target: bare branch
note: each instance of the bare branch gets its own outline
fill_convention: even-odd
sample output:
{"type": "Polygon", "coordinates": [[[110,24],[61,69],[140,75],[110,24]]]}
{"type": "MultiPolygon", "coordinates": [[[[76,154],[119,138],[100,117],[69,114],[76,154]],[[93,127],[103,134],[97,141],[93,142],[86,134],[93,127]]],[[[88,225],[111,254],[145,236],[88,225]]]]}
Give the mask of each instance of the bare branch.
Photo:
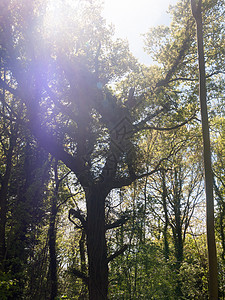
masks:
{"type": "Polygon", "coordinates": [[[155,111],[154,113],[150,114],[143,120],[134,127],[136,127],[140,128],[142,126],[147,122],[151,120],[155,117],[164,112],[168,111],[169,109],[169,103],[165,103],[163,107],[155,111]]]}
{"type": "Polygon", "coordinates": [[[107,224],[106,226],[106,230],[116,228],[121,226],[126,223],[126,222],[129,218],[124,216],[123,217],[110,224],[107,224]]]}
{"type": "Polygon", "coordinates": [[[168,131],[177,129],[185,125],[189,122],[195,118],[195,115],[193,116],[187,120],[183,122],[180,124],[176,125],[172,127],[160,127],[150,126],[146,126],[135,131],[136,132],[138,132],[144,130],[151,130],[164,131],[168,131]]]}
{"type": "Polygon", "coordinates": [[[87,276],[82,272],[74,268],[71,268],[70,271],[72,274],[78,277],[83,280],[83,281],[86,285],[87,283],[88,285],[89,277],[87,276]]]}
{"type": "Polygon", "coordinates": [[[68,199],[72,197],[72,195],[68,195],[70,196],[67,196],[65,200],[58,204],[57,209],[57,211],[60,207],[61,206],[66,203],[68,199]]]}
{"type": "Polygon", "coordinates": [[[82,228],[86,229],[86,221],[84,217],[81,213],[81,212],[77,210],[77,211],[73,209],[70,209],[69,212],[69,219],[76,227],[80,228],[84,227],[82,228]],[[76,224],[71,218],[72,215],[75,218],[79,219],[80,223],[81,221],[82,227],[76,224]]]}
{"type": "MultiPolygon", "coordinates": [[[[190,82],[198,81],[198,78],[191,78],[181,77],[177,77],[179,78],[175,78],[168,81],[168,83],[179,81],[192,81],[190,82]]],[[[216,71],[214,72],[205,76],[207,77],[205,78],[209,78],[215,75],[221,74],[225,74],[224,73],[223,71],[216,71]]]]}
{"type": "Polygon", "coordinates": [[[179,81],[192,81],[190,82],[198,81],[198,79],[196,78],[191,78],[181,77],[177,77],[179,78],[175,78],[168,81],[168,83],[179,81]]]}
{"type": "Polygon", "coordinates": [[[127,250],[128,246],[129,245],[124,245],[121,249],[117,251],[113,254],[108,257],[107,261],[109,262],[116,258],[116,257],[120,255],[125,251],[127,250]]]}
{"type": "Polygon", "coordinates": [[[190,28],[192,28],[194,24],[194,20],[193,22],[192,20],[187,23],[185,34],[185,37],[183,41],[179,52],[178,55],[169,71],[167,73],[165,79],[159,81],[156,85],[156,87],[160,87],[165,86],[169,83],[171,79],[178,67],[182,60],[185,56],[186,51],[188,50],[188,46],[191,38],[190,32],[190,28]]]}
{"type": "Polygon", "coordinates": [[[68,171],[64,176],[61,176],[63,177],[58,180],[59,182],[59,183],[63,181],[71,172],[72,171],[68,171]]]}

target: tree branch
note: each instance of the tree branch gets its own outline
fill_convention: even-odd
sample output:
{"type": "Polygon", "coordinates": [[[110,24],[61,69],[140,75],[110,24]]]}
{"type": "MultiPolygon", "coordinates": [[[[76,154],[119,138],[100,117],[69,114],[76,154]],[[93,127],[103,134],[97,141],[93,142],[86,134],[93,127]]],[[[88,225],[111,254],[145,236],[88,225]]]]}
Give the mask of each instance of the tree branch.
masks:
{"type": "Polygon", "coordinates": [[[160,165],[166,160],[167,160],[175,153],[179,150],[181,146],[177,147],[177,149],[174,145],[171,150],[167,156],[159,160],[160,161],[156,164],[155,168],[150,171],[139,175],[135,175],[135,174],[131,177],[120,178],[116,180],[112,180],[111,185],[112,188],[121,188],[124,186],[128,186],[133,182],[136,180],[143,178],[147,176],[150,176],[159,171],[165,171],[165,168],[160,165]]]}
{"type": "Polygon", "coordinates": [[[169,83],[171,79],[178,67],[184,57],[186,52],[188,48],[188,45],[190,41],[191,36],[189,32],[190,28],[194,25],[194,22],[193,21],[189,21],[187,24],[185,33],[185,37],[183,41],[179,52],[178,55],[169,71],[167,73],[165,79],[159,81],[156,85],[156,87],[160,87],[165,86],[169,83]]]}
{"type": "Polygon", "coordinates": [[[146,126],[142,128],[136,130],[135,132],[138,132],[144,130],[148,130],[152,129],[150,130],[164,131],[168,131],[177,129],[185,125],[189,122],[195,118],[195,115],[193,116],[187,120],[183,122],[180,124],[176,125],[172,127],[160,127],[150,126],[146,126]]]}
{"type": "MultiPolygon", "coordinates": [[[[193,81],[191,82],[195,81],[198,81],[198,78],[191,78],[181,77],[177,77],[179,78],[175,78],[168,81],[168,83],[174,82],[177,81],[193,81]]],[[[206,75],[206,78],[209,78],[215,75],[221,74],[225,74],[224,73],[223,71],[216,71],[210,74],[206,75]]]]}
{"type": "Polygon", "coordinates": [[[74,268],[71,268],[70,271],[72,274],[78,277],[83,280],[83,281],[86,285],[87,283],[88,285],[89,277],[87,276],[82,272],[74,268]]]}
{"type": "Polygon", "coordinates": [[[117,251],[113,254],[108,257],[107,261],[109,262],[116,258],[116,257],[120,255],[124,252],[125,252],[125,251],[128,247],[128,245],[124,245],[121,249],[117,251]]]}
{"type": "Polygon", "coordinates": [[[69,212],[69,219],[76,227],[80,228],[84,227],[82,228],[86,229],[86,221],[84,217],[80,212],[79,210],[70,209],[69,212]],[[71,218],[72,215],[75,218],[79,219],[80,223],[81,221],[82,227],[76,224],[71,218]]]}
{"type": "Polygon", "coordinates": [[[124,224],[125,224],[128,219],[128,217],[123,216],[123,217],[110,224],[107,224],[106,226],[106,230],[111,229],[122,226],[124,224]]]}
{"type": "MultiPolygon", "coordinates": [[[[30,129],[32,133],[38,140],[41,146],[47,150],[49,152],[56,158],[60,160],[70,169],[77,175],[80,173],[80,169],[81,169],[75,157],[72,156],[72,155],[65,151],[63,147],[57,143],[57,141],[55,137],[47,132],[40,124],[37,124],[37,121],[35,117],[35,120],[31,120],[27,123],[23,123],[30,129]]],[[[24,98],[20,91],[18,89],[16,90],[12,88],[7,84],[0,78],[0,85],[7,90],[16,97],[19,97],[26,105],[27,101],[24,98]]]]}
{"type": "Polygon", "coordinates": [[[169,103],[165,103],[163,107],[157,110],[153,113],[147,116],[146,118],[136,125],[136,127],[140,127],[144,125],[142,124],[147,124],[145,123],[151,120],[155,117],[164,112],[167,112],[169,109],[169,103]]]}

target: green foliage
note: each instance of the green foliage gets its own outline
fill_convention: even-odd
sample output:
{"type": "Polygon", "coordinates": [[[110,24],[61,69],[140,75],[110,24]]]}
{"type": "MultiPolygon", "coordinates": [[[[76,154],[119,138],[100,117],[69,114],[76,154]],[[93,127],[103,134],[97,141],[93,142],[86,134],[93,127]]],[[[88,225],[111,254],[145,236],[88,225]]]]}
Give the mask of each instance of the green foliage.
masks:
{"type": "Polygon", "coordinates": [[[16,284],[17,286],[17,281],[15,278],[14,280],[12,276],[10,273],[0,272],[0,297],[2,300],[6,300],[11,298],[15,293],[16,288],[17,290],[16,284]]]}
{"type": "MultiPolygon", "coordinates": [[[[0,190],[3,186],[3,179],[7,177],[5,197],[5,218],[4,230],[6,249],[0,274],[0,299],[44,299],[50,298],[50,261],[49,238],[50,226],[54,219],[54,229],[58,285],[58,299],[87,299],[87,286],[77,276],[77,270],[88,276],[88,253],[86,248],[82,254],[82,243],[86,246],[87,239],[82,239],[82,232],[87,231],[80,218],[68,220],[68,212],[73,209],[87,220],[88,186],[96,187],[105,180],[101,173],[110,161],[110,154],[116,154],[116,169],[106,186],[105,213],[106,226],[120,220],[127,220],[118,228],[111,228],[106,234],[108,245],[108,258],[126,245],[127,249],[109,262],[109,299],[207,299],[208,287],[207,255],[205,249],[206,237],[192,217],[201,217],[202,208],[195,212],[198,200],[202,200],[201,188],[202,184],[202,143],[200,138],[195,29],[191,14],[189,1],[183,0],[169,10],[173,18],[170,27],[160,26],[149,30],[145,36],[146,52],[153,57],[155,64],[149,67],[140,65],[130,52],[128,42],[113,38],[114,28],[107,25],[101,14],[101,5],[96,1],[58,1],[57,6],[45,1],[13,1],[2,1],[0,8],[3,12],[0,21],[0,121],[0,190]],[[132,129],[132,136],[128,136],[130,149],[122,139],[122,153],[113,153],[113,132],[115,125],[126,116],[132,129]],[[42,148],[51,144],[52,139],[57,142],[50,148],[57,161],[66,153],[68,159],[57,164],[57,177],[54,173],[54,160],[42,148]],[[197,237],[188,231],[196,227],[197,237]],[[180,245],[182,252],[179,258],[177,251],[180,245]],[[164,171],[165,186],[163,191],[163,175],[164,171]],[[9,165],[9,176],[5,176],[9,165]],[[140,178],[131,185],[135,178],[140,178]]],[[[223,298],[225,242],[224,236],[225,214],[224,197],[225,193],[224,162],[225,137],[224,108],[224,0],[203,2],[209,112],[213,141],[213,166],[216,177],[215,185],[219,256],[220,293],[223,298]]]]}
{"type": "Polygon", "coordinates": [[[155,243],[151,243],[147,242],[138,246],[136,245],[130,248],[128,252],[111,263],[110,268],[112,275],[110,279],[110,299],[173,299],[174,295],[173,287],[174,279],[174,275],[170,271],[170,263],[165,261],[163,253],[159,246],[155,243]]]}
{"type": "Polygon", "coordinates": [[[196,237],[193,235],[188,235],[184,251],[185,252],[185,256],[183,264],[181,265],[180,274],[181,281],[183,282],[182,288],[184,299],[207,299],[208,295],[208,274],[207,257],[206,240],[206,236],[207,235],[203,234],[196,237]]]}

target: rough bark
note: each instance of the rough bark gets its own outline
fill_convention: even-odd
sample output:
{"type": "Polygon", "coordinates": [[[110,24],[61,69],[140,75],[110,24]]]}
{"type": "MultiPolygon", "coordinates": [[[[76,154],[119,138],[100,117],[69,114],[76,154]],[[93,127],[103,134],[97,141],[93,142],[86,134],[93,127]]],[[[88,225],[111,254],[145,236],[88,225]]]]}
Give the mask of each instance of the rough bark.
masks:
{"type": "Polygon", "coordinates": [[[108,285],[108,270],[107,253],[107,249],[105,233],[105,199],[108,193],[101,190],[100,186],[96,185],[96,186],[90,188],[86,191],[87,211],[87,245],[89,268],[89,279],[88,283],[89,295],[89,299],[94,300],[103,300],[107,299],[108,285]]]}

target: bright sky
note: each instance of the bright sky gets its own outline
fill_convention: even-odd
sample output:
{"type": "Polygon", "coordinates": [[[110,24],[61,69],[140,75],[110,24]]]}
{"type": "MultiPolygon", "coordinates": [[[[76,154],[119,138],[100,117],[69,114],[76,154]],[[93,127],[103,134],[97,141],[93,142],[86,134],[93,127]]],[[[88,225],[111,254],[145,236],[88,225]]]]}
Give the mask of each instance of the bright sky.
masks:
{"type": "Polygon", "coordinates": [[[115,25],[116,32],[116,36],[123,38],[127,38],[129,42],[131,50],[136,57],[143,63],[147,64],[147,65],[151,63],[151,59],[148,55],[144,53],[143,46],[144,46],[142,34],[146,33],[150,27],[163,24],[168,25],[170,21],[169,15],[166,13],[170,4],[175,4],[178,0],[138,0],[134,1],[130,0],[104,0],[105,4],[103,13],[108,22],[115,25]]]}

